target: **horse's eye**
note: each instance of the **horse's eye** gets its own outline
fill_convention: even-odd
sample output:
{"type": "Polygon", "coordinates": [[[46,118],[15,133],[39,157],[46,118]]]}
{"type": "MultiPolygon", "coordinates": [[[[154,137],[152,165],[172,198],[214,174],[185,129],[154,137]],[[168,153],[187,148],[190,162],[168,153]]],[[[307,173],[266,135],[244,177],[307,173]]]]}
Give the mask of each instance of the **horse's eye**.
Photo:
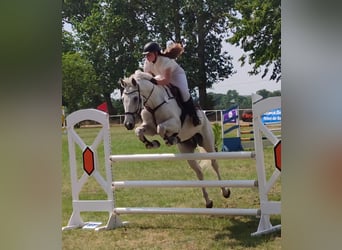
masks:
{"type": "Polygon", "coordinates": [[[136,95],[133,99],[134,102],[137,102],[138,101],[138,97],[136,95]]]}

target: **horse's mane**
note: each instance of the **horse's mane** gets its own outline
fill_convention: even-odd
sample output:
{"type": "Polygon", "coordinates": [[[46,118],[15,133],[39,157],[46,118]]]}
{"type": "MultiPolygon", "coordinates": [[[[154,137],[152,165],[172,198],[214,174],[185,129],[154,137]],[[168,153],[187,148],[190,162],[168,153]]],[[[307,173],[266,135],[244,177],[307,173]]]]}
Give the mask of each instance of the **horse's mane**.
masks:
{"type": "Polygon", "coordinates": [[[181,55],[184,51],[184,50],[183,46],[179,43],[172,43],[171,45],[167,47],[167,49],[160,55],[168,57],[172,59],[175,59],[181,55]]]}

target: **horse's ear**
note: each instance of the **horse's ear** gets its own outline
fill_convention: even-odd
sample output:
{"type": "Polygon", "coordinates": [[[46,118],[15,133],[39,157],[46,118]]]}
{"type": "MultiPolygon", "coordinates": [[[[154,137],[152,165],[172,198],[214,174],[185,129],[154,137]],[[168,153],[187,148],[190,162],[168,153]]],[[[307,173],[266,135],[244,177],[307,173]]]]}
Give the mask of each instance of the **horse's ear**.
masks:
{"type": "Polygon", "coordinates": [[[125,88],[126,86],[126,85],[125,81],[121,78],[120,77],[119,82],[122,88],[125,88]]]}
{"type": "Polygon", "coordinates": [[[136,86],[137,84],[136,80],[134,79],[136,78],[132,78],[132,82],[133,86],[136,86]]]}

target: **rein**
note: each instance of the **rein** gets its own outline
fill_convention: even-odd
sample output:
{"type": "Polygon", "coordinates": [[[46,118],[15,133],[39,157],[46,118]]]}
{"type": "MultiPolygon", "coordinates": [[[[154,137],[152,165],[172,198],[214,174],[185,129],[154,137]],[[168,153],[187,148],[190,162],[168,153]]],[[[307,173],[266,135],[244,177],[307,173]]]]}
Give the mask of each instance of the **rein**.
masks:
{"type": "MultiPolygon", "coordinates": [[[[149,96],[146,98],[144,99],[146,99],[144,103],[144,107],[149,100],[152,95],[153,91],[154,91],[155,85],[153,85],[153,87],[150,93],[149,92],[149,96]]],[[[139,86],[139,85],[138,84],[138,86],[139,86]]]]}
{"type": "MultiPolygon", "coordinates": [[[[153,87],[148,97],[144,103],[144,106],[146,110],[150,112],[150,113],[154,115],[155,112],[163,105],[167,103],[167,101],[165,100],[161,103],[158,105],[153,109],[146,104],[152,95],[153,91],[154,91],[155,85],[153,85],[153,87]]],[[[163,87],[166,92],[168,96],[168,100],[175,99],[175,97],[170,94],[166,87],[163,86],[163,87]]]]}

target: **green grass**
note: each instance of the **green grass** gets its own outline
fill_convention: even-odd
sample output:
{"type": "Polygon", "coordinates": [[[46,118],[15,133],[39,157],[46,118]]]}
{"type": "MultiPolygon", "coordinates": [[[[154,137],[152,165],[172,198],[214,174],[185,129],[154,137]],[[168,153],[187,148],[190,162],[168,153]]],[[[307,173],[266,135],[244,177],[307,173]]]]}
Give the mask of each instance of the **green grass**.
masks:
{"type": "MultiPolygon", "coordinates": [[[[281,249],[281,237],[279,232],[259,237],[250,237],[251,233],[256,231],[258,224],[258,218],[253,217],[231,216],[170,215],[121,215],[121,220],[130,222],[127,226],[113,230],[96,232],[78,229],[62,232],[63,249],[219,249],[281,249]]],[[[119,189],[115,192],[116,206],[120,207],[139,206],[180,207],[204,207],[204,202],[200,188],[167,188],[153,189],[134,188],[130,189],[119,189]]],[[[169,161],[161,162],[151,161],[149,162],[130,162],[113,163],[112,169],[115,180],[149,180],[153,179],[196,180],[195,174],[190,168],[185,161],[169,161]]],[[[162,148],[151,150],[146,150],[143,145],[135,136],[134,131],[128,131],[120,126],[111,127],[112,154],[163,153],[177,153],[177,147],[167,147],[161,140],[162,148]]],[[[233,188],[230,199],[223,198],[219,188],[208,188],[209,197],[214,201],[214,207],[221,208],[229,207],[252,208],[257,208],[259,204],[258,193],[256,189],[233,188]]],[[[238,160],[219,160],[221,176],[225,179],[256,179],[255,160],[251,159],[238,160]]],[[[62,137],[63,176],[62,195],[62,225],[66,226],[72,212],[70,174],[68,153],[67,136],[63,132],[62,137]]],[[[103,199],[105,194],[91,177],[79,196],[85,199],[103,199]]],[[[108,213],[94,212],[85,212],[81,214],[84,221],[101,221],[106,224],[108,213]]],[[[91,144],[98,131],[98,128],[81,128],[77,131],[85,142],[91,144]]],[[[273,148],[265,148],[265,163],[268,177],[273,171],[273,148]]],[[[206,180],[215,180],[216,176],[207,161],[201,161],[206,180]]],[[[280,200],[280,180],[272,190],[271,195],[272,199],[280,200]]],[[[280,215],[270,217],[273,224],[281,223],[280,215]]],[[[78,150],[77,162],[81,165],[81,151],[78,150]]],[[[103,154],[103,150],[99,147],[99,159],[103,154]]],[[[82,175],[82,169],[78,169],[78,175],[82,175]]]]}

